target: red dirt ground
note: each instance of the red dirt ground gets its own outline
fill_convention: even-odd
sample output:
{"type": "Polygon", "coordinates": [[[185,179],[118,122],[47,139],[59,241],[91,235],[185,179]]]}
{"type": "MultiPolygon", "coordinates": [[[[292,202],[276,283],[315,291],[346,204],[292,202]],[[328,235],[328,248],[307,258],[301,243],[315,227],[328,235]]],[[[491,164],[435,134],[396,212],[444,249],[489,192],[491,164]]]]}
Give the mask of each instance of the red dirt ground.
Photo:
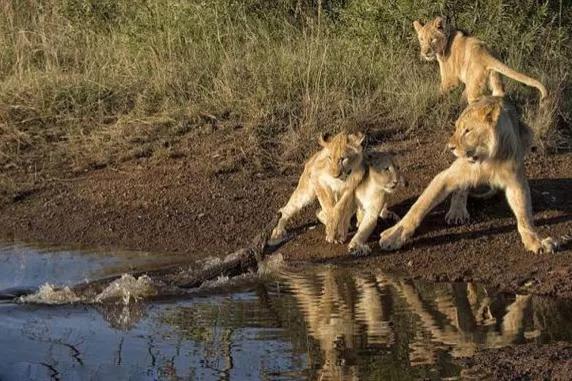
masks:
{"type": "MultiPolygon", "coordinates": [[[[181,157],[160,161],[144,158],[51,183],[13,202],[0,206],[0,236],[6,239],[111,248],[135,249],[163,253],[179,253],[194,259],[209,256],[222,256],[246,245],[268,222],[294,189],[299,173],[280,174],[253,171],[247,162],[232,157],[233,148],[238,144],[248,144],[246,130],[223,127],[204,135],[198,132],[188,133],[180,144],[181,157]]],[[[444,222],[447,201],[428,216],[410,243],[398,252],[383,253],[376,249],[377,231],[371,238],[373,255],[364,259],[347,256],[345,246],[326,244],[322,227],[301,233],[278,249],[289,261],[349,263],[355,266],[376,266],[383,270],[431,280],[470,280],[507,290],[572,297],[572,251],[569,244],[555,255],[535,255],[524,250],[515,226],[515,220],[501,194],[489,200],[470,200],[471,222],[465,226],[451,227],[444,222]]],[[[527,160],[536,223],[541,234],[556,237],[572,233],[572,153],[547,155],[532,153],[527,160]]],[[[449,132],[425,132],[412,139],[394,131],[383,131],[372,139],[399,154],[402,166],[410,184],[394,197],[392,209],[402,216],[433,176],[452,162],[452,156],[443,149],[449,132]]],[[[312,222],[314,209],[310,208],[293,222],[291,228],[312,222]]],[[[380,230],[388,225],[380,222],[380,230]]]]}

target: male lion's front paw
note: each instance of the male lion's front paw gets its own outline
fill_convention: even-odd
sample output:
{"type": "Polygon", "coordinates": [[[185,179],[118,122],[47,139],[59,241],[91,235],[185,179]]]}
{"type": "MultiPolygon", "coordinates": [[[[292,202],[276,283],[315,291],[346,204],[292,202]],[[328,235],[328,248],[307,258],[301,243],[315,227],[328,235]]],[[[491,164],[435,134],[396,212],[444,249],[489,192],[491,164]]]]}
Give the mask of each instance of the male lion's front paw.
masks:
{"type": "Polygon", "coordinates": [[[466,207],[457,207],[455,208],[451,207],[447,213],[445,217],[447,224],[452,225],[458,225],[467,223],[470,219],[470,215],[466,207]]]}
{"type": "Polygon", "coordinates": [[[370,254],[371,253],[371,249],[368,245],[364,243],[351,242],[348,246],[348,252],[350,255],[357,256],[366,256],[370,254]]]}
{"type": "Polygon", "coordinates": [[[407,240],[412,233],[407,232],[404,226],[398,223],[398,224],[382,232],[380,236],[379,244],[381,249],[386,251],[395,250],[401,248],[407,240]]]}
{"type": "Polygon", "coordinates": [[[559,245],[558,241],[554,240],[552,237],[548,237],[542,240],[537,239],[532,242],[525,244],[527,250],[531,251],[536,254],[554,254],[558,249],[559,245]]]}
{"type": "Polygon", "coordinates": [[[547,237],[541,241],[540,249],[536,252],[539,254],[554,254],[558,249],[559,245],[558,241],[555,240],[551,237],[547,237]]]}

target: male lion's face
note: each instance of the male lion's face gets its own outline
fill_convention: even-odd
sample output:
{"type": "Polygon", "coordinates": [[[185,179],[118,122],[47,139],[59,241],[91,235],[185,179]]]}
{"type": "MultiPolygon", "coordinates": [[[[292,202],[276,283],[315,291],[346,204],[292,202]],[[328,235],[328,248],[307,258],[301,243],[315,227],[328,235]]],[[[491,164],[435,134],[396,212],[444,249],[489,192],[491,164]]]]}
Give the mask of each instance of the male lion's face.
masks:
{"type": "Polygon", "coordinates": [[[363,133],[349,134],[342,132],[333,137],[326,135],[321,136],[319,142],[327,151],[328,163],[327,169],[330,175],[335,178],[345,180],[350,173],[362,163],[363,157],[363,149],[362,144],[364,137],[363,133]]]}
{"type": "Polygon", "coordinates": [[[449,38],[449,30],[446,21],[443,17],[438,17],[431,21],[430,21],[424,25],[417,20],[412,23],[417,33],[421,51],[421,57],[428,61],[436,60],[437,54],[444,54],[447,47],[447,43],[449,38]]]}
{"type": "Polygon", "coordinates": [[[494,151],[495,140],[495,130],[498,120],[500,112],[500,107],[498,103],[493,103],[485,101],[480,101],[467,107],[456,122],[455,127],[455,131],[449,140],[448,147],[456,157],[466,159],[472,163],[479,163],[491,157],[494,151]]]}

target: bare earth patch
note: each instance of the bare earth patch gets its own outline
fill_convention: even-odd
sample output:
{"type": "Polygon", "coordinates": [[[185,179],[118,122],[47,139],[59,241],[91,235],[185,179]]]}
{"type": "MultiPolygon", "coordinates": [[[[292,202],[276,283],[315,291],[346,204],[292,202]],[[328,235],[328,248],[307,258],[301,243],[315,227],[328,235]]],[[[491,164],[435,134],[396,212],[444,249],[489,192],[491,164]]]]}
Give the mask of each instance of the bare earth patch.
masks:
{"type": "MultiPolygon", "coordinates": [[[[205,134],[187,134],[178,147],[181,156],[163,159],[143,158],[122,164],[118,167],[100,169],[61,181],[56,181],[1,207],[0,234],[5,239],[106,247],[117,247],[158,252],[178,253],[192,257],[223,256],[247,244],[270,220],[277,209],[283,205],[294,188],[299,174],[295,171],[282,175],[273,172],[254,170],[243,157],[237,157],[232,147],[248,144],[247,133],[240,129],[224,128],[205,134]]],[[[380,230],[388,226],[381,222],[370,242],[374,253],[368,258],[354,258],[346,255],[346,246],[326,244],[322,227],[304,231],[278,249],[288,260],[294,262],[329,262],[378,267],[383,270],[432,280],[451,281],[477,281],[502,290],[572,297],[572,250],[567,244],[556,255],[535,255],[525,251],[516,230],[515,220],[501,194],[489,200],[469,200],[470,221],[467,225],[451,227],[445,223],[446,202],[428,216],[410,243],[397,252],[385,253],[378,250],[376,242],[380,230]]],[[[572,233],[572,154],[566,153],[547,156],[533,153],[527,159],[527,171],[530,181],[536,222],[542,235],[560,236],[572,233]]],[[[393,210],[402,216],[431,178],[453,159],[442,149],[448,133],[425,133],[410,140],[396,132],[383,137],[383,145],[397,152],[410,185],[392,200],[393,210]]],[[[315,208],[311,207],[291,224],[292,229],[312,222],[315,208]]]]}

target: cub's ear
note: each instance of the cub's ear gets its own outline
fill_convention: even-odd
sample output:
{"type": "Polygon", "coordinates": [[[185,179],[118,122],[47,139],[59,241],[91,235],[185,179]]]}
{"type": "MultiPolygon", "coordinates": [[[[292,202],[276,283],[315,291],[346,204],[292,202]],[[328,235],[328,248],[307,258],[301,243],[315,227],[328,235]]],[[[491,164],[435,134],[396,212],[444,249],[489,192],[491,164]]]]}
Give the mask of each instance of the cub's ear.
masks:
{"type": "Polygon", "coordinates": [[[326,147],[330,141],[332,136],[331,135],[329,132],[325,132],[320,135],[318,140],[319,144],[323,147],[326,147]]]}
{"type": "Polygon", "coordinates": [[[418,20],[415,20],[413,23],[413,25],[417,33],[419,33],[422,28],[423,28],[423,24],[418,20]]]}
{"type": "Polygon", "coordinates": [[[358,146],[362,145],[365,140],[365,135],[361,132],[356,132],[358,133],[350,134],[348,137],[352,143],[356,146],[358,146]]]}
{"type": "Polygon", "coordinates": [[[444,30],[446,27],[448,22],[447,18],[443,16],[438,16],[434,21],[435,27],[440,30],[444,30]]]}

